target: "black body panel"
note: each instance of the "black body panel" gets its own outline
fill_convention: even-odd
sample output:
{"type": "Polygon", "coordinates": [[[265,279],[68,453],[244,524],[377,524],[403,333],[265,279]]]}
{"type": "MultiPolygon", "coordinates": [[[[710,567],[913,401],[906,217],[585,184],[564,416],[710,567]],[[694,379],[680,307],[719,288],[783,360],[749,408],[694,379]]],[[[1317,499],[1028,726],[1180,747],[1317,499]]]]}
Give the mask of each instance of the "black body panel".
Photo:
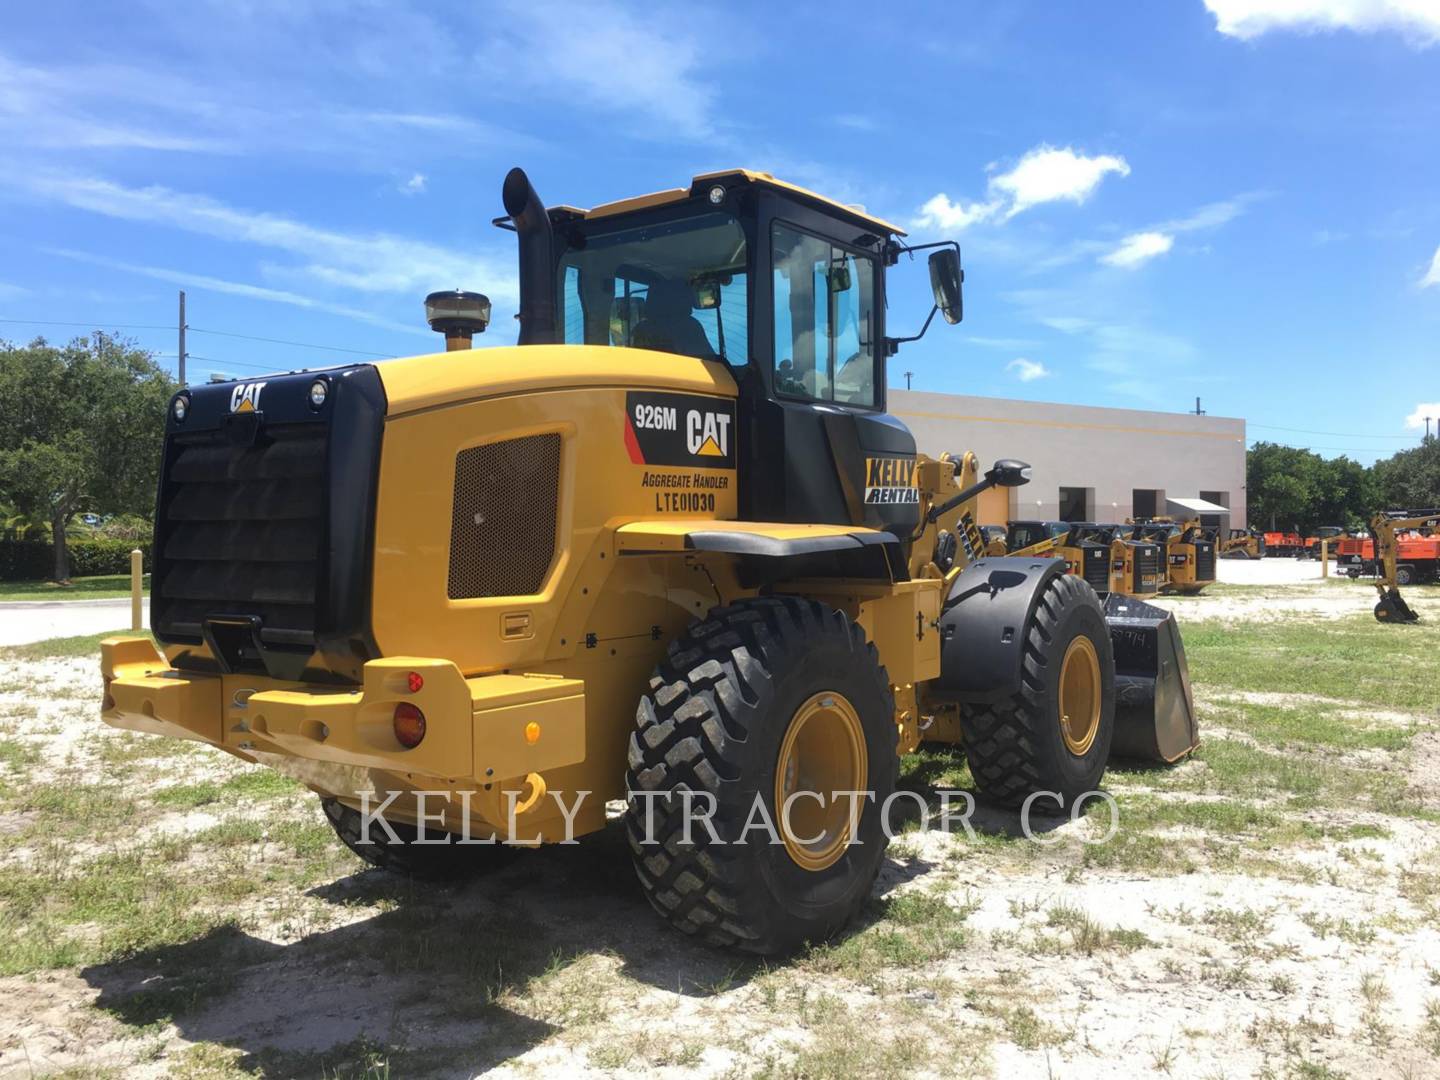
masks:
{"type": "Polygon", "coordinates": [[[358,683],[364,662],[378,655],[370,625],[370,587],[377,478],[386,404],[378,372],[371,364],[193,387],[182,392],[190,406],[183,422],[169,414],[157,503],[151,621],[157,638],[165,645],[208,646],[210,656],[184,649],[172,662],[181,669],[262,673],[276,678],[358,683]],[[311,406],[308,391],[317,378],[326,381],[328,394],[319,409],[311,406]]]}

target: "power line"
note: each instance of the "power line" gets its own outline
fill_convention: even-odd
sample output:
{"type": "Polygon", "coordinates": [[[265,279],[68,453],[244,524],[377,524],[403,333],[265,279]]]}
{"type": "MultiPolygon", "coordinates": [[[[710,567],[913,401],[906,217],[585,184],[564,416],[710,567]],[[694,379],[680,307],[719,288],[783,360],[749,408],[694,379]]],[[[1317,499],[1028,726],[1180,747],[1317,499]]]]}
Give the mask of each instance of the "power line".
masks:
{"type": "Polygon", "coordinates": [[[1254,423],[1246,420],[1248,427],[1333,437],[1346,437],[1400,439],[1414,439],[1414,435],[1379,434],[1347,432],[1320,431],[1305,429],[1299,429],[1254,423]]]}
{"type": "Polygon", "coordinates": [[[27,325],[84,327],[99,330],[102,325],[107,325],[112,328],[121,329],[174,330],[173,326],[150,324],[115,324],[102,321],[84,322],[45,320],[31,320],[4,318],[0,318],[0,323],[27,325]]]}
{"type": "Polygon", "coordinates": [[[382,358],[392,358],[394,353],[382,353],[320,344],[300,342],[221,331],[189,327],[190,332],[215,335],[238,339],[316,349],[382,358]]]}

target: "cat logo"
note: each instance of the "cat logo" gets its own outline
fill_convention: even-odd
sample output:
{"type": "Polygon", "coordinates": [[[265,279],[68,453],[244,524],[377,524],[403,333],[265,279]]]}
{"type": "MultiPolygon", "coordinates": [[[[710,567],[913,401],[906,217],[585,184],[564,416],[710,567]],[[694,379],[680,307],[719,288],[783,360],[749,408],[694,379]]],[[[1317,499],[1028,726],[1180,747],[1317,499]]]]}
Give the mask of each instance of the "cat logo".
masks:
{"type": "Polygon", "coordinates": [[[693,409],[688,411],[686,421],[687,449],[698,456],[727,458],[731,415],[693,409]]]}
{"type": "Polygon", "coordinates": [[[916,505],[919,501],[914,458],[906,457],[866,457],[866,481],[864,502],[868,505],[916,505]]]}
{"type": "Polygon", "coordinates": [[[230,413],[236,413],[256,412],[259,408],[261,393],[268,382],[243,383],[236,386],[232,391],[230,402],[230,413]]]}

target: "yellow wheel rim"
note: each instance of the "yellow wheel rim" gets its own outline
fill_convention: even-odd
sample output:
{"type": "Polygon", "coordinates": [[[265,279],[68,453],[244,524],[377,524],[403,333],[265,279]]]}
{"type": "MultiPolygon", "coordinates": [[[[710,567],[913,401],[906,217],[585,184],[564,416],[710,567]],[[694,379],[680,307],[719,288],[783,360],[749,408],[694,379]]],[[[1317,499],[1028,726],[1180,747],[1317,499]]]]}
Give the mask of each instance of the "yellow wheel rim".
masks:
{"type": "Polygon", "coordinates": [[[794,713],[780,747],[775,778],[776,826],[791,859],[804,870],[821,871],[837,862],[851,839],[852,804],[857,818],[863,805],[859,797],[833,796],[832,792],[864,791],[867,777],[867,754],[861,721],[853,705],[842,694],[826,691],[812,696],[794,713]]]}
{"type": "Polygon", "coordinates": [[[1102,700],[1102,685],[1099,660],[1094,644],[1087,636],[1077,635],[1069,644],[1062,659],[1059,689],[1059,724],[1066,748],[1076,756],[1082,756],[1090,749],[1098,732],[1102,700]]]}

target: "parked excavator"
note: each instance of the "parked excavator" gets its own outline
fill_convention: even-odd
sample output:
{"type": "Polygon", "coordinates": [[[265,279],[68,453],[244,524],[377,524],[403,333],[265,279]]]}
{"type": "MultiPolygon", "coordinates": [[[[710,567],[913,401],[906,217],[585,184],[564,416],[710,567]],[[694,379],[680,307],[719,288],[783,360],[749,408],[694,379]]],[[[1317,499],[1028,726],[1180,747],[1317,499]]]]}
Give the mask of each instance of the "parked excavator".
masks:
{"type": "Polygon", "coordinates": [[[1400,562],[1401,532],[1418,529],[1426,539],[1435,539],[1427,534],[1440,527],[1440,509],[1381,511],[1372,516],[1369,527],[1376,555],[1375,562],[1378,575],[1375,584],[1379,597],[1374,609],[1376,620],[1389,623],[1416,623],[1420,618],[1401,595],[1400,586],[1421,578],[1415,561],[1428,561],[1425,571],[1433,581],[1440,553],[1431,554],[1430,559],[1400,562]]]}

